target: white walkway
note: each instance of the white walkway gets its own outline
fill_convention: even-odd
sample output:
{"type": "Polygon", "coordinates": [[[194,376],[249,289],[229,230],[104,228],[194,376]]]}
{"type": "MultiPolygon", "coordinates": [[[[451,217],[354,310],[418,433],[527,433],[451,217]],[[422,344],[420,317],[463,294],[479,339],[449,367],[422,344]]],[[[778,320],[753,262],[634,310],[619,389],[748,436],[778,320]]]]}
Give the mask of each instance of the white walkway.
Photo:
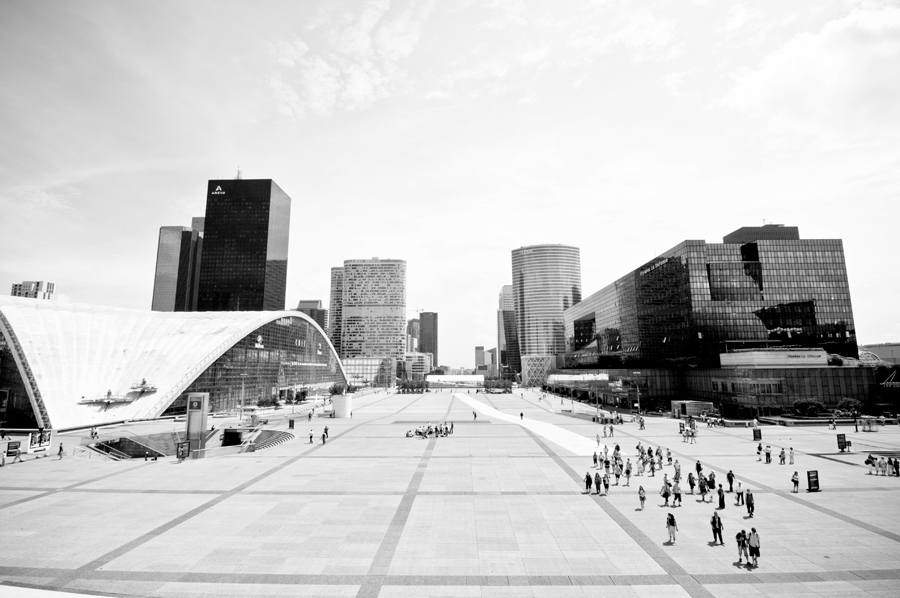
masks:
{"type": "MultiPolygon", "coordinates": [[[[547,440],[556,444],[578,456],[592,456],[595,451],[602,452],[604,444],[598,448],[595,439],[582,436],[549,423],[519,418],[517,414],[507,414],[497,410],[478,400],[474,399],[469,395],[454,393],[454,397],[462,401],[477,411],[493,418],[511,423],[518,424],[547,440]]],[[[614,447],[609,447],[611,452],[614,447]]]]}

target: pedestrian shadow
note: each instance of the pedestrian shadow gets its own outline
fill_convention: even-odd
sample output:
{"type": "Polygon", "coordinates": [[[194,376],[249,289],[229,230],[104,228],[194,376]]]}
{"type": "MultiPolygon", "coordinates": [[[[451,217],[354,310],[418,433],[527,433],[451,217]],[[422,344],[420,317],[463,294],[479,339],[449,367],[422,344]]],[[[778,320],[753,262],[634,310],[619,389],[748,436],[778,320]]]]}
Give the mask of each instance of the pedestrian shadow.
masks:
{"type": "Polygon", "coordinates": [[[722,544],[720,544],[716,541],[707,542],[708,546],[719,546],[722,544]]]}
{"type": "Polygon", "coordinates": [[[745,520],[747,520],[753,517],[749,515],[745,515],[747,516],[743,516],[744,521],[745,520]]]}
{"type": "Polygon", "coordinates": [[[663,546],[671,546],[675,543],[671,541],[667,541],[662,543],[663,546]]]}

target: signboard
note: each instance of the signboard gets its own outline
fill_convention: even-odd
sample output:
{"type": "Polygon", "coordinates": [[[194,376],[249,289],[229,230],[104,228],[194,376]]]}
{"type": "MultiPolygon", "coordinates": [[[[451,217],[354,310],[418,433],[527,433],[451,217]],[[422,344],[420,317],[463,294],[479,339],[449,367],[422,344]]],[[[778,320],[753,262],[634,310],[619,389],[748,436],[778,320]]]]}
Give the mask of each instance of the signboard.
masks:
{"type": "Polygon", "coordinates": [[[21,447],[21,441],[8,441],[6,451],[6,456],[11,458],[15,457],[16,451],[21,447]]]}
{"type": "Polygon", "coordinates": [[[683,434],[685,430],[685,423],[683,422],[679,422],[679,433],[681,433],[683,434]]]}
{"type": "Polygon", "coordinates": [[[761,429],[757,428],[753,428],[753,440],[756,441],[761,441],[762,439],[762,434],[761,429]]]}
{"type": "Polygon", "coordinates": [[[179,461],[181,461],[188,458],[190,449],[190,442],[188,441],[178,442],[177,445],[176,454],[179,461]]]}
{"type": "Polygon", "coordinates": [[[29,433],[29,438],[27,452],[32,454],[49,450],[51,442],[52,431],[40,429],[38,432],[29,433]]]}
{"type": "Polygon", "coordinates": [[[808,492],[817,492],[820,490],[818,474],[817,469],[812,471],[807,471],[808,487],[808,492]]]}
{"type": "Polygon", "coordinates": [[[203,406],[203,402],[202,397],[197,397],[197,398],[189,396],[188,402],[188,411],[198,411],[202,410],[203,406]]]}
{"type": "Polygon", "coordinates": [[[843,452],[847,447],[846,434],[837,434],[837,444],[840,451],[843,452]]]}

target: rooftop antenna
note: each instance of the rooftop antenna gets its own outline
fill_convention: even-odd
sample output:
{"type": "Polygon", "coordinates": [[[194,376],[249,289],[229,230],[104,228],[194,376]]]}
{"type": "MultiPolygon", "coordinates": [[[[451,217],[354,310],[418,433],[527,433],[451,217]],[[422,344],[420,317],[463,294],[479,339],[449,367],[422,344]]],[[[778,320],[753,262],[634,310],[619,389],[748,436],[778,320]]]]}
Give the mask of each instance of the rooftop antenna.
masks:
{"type": "Polygon", "coordinates": [[[242,178],[242,172],[239,166],[238,165],[237,173],[235,179],[237,180],[241,180],[242,178]]]}

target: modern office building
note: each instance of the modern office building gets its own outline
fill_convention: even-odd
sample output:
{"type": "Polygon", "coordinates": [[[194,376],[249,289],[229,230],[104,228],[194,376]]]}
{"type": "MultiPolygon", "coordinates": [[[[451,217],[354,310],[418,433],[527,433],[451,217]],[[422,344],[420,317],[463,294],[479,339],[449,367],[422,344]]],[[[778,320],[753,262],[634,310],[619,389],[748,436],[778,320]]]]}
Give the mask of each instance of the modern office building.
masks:
{"type": "Polygon", "coordinates": [[[564,311],[581,301],[581,283],[580,252],[578,248],[564,245],[535,245],[512,250],[513,294],[522,372],[522,384],[528,386],[541,384],[555,361],[555,356],[565,351],[564,311]]]}
{"type": "Polygon", "coordinates": [[[420,321],[417,319],[410,319],[407,324],[407,353],[417,353],[418,351],[420,328],[420,321]]]}
{"type": "Polygon", "coordinates": [[[515,315],[515,308],[512,285],[503,285],[499,296],[497,316],[497,334],[498,366],[502,374],[512,377],[521,371],[521,365],[515,315]]]}
{"type": "Polygon", "coordinates": [[[397,360],[391,357],[354,357],[343,359],[342,361],[348,384],[355,387],[371,386],[380,387],[390,387],[394,385],[396,378],[396,368],[397,360]]]}
{"type": "Polygon", "coordinates": [[[341,325],[341,345],[342,357],[350,358],[361,357],[389,357],[395,360],[403,360],[406,346],[406,262],[402,260],[372,258],[367,260],[348,260],[344,262],[341,325]]]}
{"type": "Polygon", "coordinates": [[[55,283],[40,281],[24,281],[20,283],[13,283],[11,289],[11,296],[16,297],[43,299],[51,299],[55,291],[55,283]]]}
{"type": "Polygon", "coordinates": [[[304,391],[325,394],[333,384],[346,385],[346,376],[338,358],[321,328],[305,314],[289,311],[235,312],[159,312],[0,297],[0,397],[6,399],[1,418],[9,428],[43,428],[59,430],[154,418],[166,413],[185,412],[185,393],[209,392],[211,411],[223,411],[276,398],[288,401],[304,391]]]}
{"type": "Polygon", "coordinates": [[[341,342],[342,326],[343,280],[343,267],[331,267],[329,312],[330,318],[328,332],[333,345],[340,356],[343,357],[341,342]]]}
{"type": "Polygon", "coordinates": [[[888,364],[896,365],[900,365],[900,343],[883,343],[881,344],[876,344],[860,346],[860,349],[864,349],[872,353],[884,362],[888,364]]]}
{"type": "Polygon", "coordinates": [[[483,366],[486,364],[485,357],[485,351],[483,346],[475,346],[475,364],[476,370],[479,366],[483,366]]]}
{"type": "Polygon", "coordinates": [[[684,241],[566,310],[564,317],[568,351],[564,356],[565,368],[596,371],[609,376],[610,384],[602,393],[604,402],[631,407],[639,387],[643,399],[658,398],[711,400],[727,415],[741,417],[775,414],[790,410],[795,400],[817,399],[833,406],[842,398],[868,399],[875,383],[875,371],[860,365],[842,241],[835,239],[800,239],[796,227],[769,226],[745,227],[725,237],[739,242],[717,244],[696,240],[684,241]]]}
{"type": "Polygon", "coordinates": [[[197,311],[197,306],[200,269],[202,255],[203,231],[193,228],[193,224],[203,227],[202,218],[193,218],[192,227],[174,226],[165,226],[160,228],[151,307],[151,311],[197,311]]]}
{"type": "Polygon", "coordinates": [[[285,310],[291,198],[271,179],[209,180],[204,225],[204,237],[197,307],[197,311],[256,311],[285,310]]]}
{"type": "Polygon", "coordinates": [[[431,353],[433,357],[433,363],[435,368],[440,363],[439,358],[438,313],[434,312],[421,312],[419,315],[419,351],[425,353],[431,353]]]}
{"type": "Polygon", "coordinates": [[[296,310],[302,313],[309,315],[323,330],[327,330],[328,326],[328,310],[322,308],[322,300],[299,300],[296,310]]]}
{"type": "Polygon", "coordinates": [[[406,363],[406,370],[409,380],[424,380],[426,375],[432,371],[433,367],[433,357],[430,353],[408,352],[403,355],[406,363]]]}

